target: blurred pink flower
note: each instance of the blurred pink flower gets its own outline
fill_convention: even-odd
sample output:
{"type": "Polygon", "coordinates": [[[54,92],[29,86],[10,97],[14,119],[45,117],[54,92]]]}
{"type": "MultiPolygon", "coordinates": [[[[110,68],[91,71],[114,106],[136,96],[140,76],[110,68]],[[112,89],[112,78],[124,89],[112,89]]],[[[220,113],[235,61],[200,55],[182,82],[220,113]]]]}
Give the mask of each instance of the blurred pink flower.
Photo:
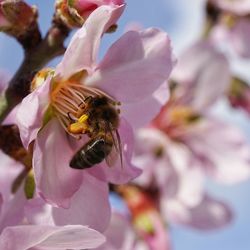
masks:
{"type": "MultiPolygon", "coordinates": [[[[173,140],[166,134],[155,128],[147,128],[139,131],[136,150],[136,156],[134,160],[136,164],[142,168],[143,174],[137,178],[134,182],[147,189],[157,190],[159,196],[155,195],[154,198],[159,202],[163,216],[167,222],[178,223],[193,227],[197,229],[208,230],[219,228],[229,223],[232,218],[232,213],[230,208],[225,204],[213,198],[209,197],[203,189],[204,179],[206,173],[205,158],[204,162],[197,158],[190,147],[184,143],[173,140]],[[210,205],[212,207],[219,207],[220,213],[215,212],[218,210],[209,209],[210,205]],[[207,207],[206,211],[203,207],[203,206],[207,207]],[[206,195],[209,198],[205,199],[206,195]],[[201,211],[199,214],[197,211],[201,211]]],[[[201,145],[205,142],[201,141],[201,145]]],[[[231,178],[234,178],[232,173],[231,178]]]]}
{"type": "MultiPolygon", "coordinates": [[[[86,175],[100,180],[92,181],[98,190],[99,181],[106,185],[110,182],[118,184],[127,182],[140,174],[140,170],[134,167],[131,163],[133,143],[133,133],[131,128],[124,118],[128,119],[131,124],[135,121],[140,119],[139,115],[133,116],[128,115],[130,109],[136,108],[143,100],[153,98],[152,94],[168,77],[173,66],[172,52],[167,34],[157,29],[149,29],[140,32],[132,31],[128,32],[113,44],[102,61],[98,65],[96,59],[101,37],[108,27],[117,20],[125,6],[116,7],[102,6],[93,12],[83,26],[73,37],[61,63],[57,66],[54,77],[49,76],[44,83],[24,99],[17,114],[18,123],[23,143],[26,147],[35,139],[33,161],[34,171],[38,194],[51,204],[65,208],[70,206],[70,200],[74,194],[80,187],[88,189],[84,181],[86,175]],[[121,102],[119,133],[121,138],[124,167],[117,161],[113,168],[108,168],[105,161],[89,169],[83,170],[77,170],[69,168],[69,162],[74,153],[86,142],[86,135],[80,141],[69,135],[67,127],[70,123],[68,112],[76,113],[79,108],[79,103],[83,102],[89,95],[93,96],[106,95],[111,96],[115,103],[121,102]],[[84,77],[72,82],[71,76],[84,71],[84,77]],[[48,116],[48,111],[51,112],[49,121],[43,126],[44,117],[48,116]]],[[[149,107],[147,111],[151,115],[151,119],[155,114],[154,110],[149,107]]],[[[82,200],[96,199],[93,196],[82,200]]],[[[103,197],[107,197],[104,192],[103,197]]]]}
{"type": "Polygon", "coordinates": [[[245,58],[249,58],[250,56],[249,36],[250,30],[250,22],[248,18],[246,17],[241,17],[231,22],[233,23],[228,25],[228,24],[224,22],[219,23],[219,24],[214,27],[211,33],[211,40],[216,44],[229,44],[233,50],[237,53],[238,56],[245,58]]]}
{"type": "Polygon", "coordinates": [[[218,17],[214,27],[213,27],[211,32],[210,37],[215,44],[221,44],[225,46],[225,44],[229,44],[234,51],[241,57],[246,58],[250,58],[250,47],[248,42],[249,40],[250,22],[248,16],[250,13],[250,0],[238,0],[234,1],[226,0],[211,0],[209,1],[217,13],[218,17]]]}
{"type": "Polygon", "coordinates": [[[149,127],[139,130],[136,142],[134,163],[142,168],[143,174],[134,181],[143,187],[158,191],[161,207],[167,221],[177,222],[204,230],[209,230],[222,227],[232,220],[232,211],[225,203],[211,197],[204,191],[204,180],[206,176],[224,184],[235,184],[250,178],[250,148],[243,134],[235,127],[219,120],[208,113],[210,109],[218,99],[223,97],[229,87],[230,79],[229,66],[224,56],[216,51],[208,42],[199,42],[182,54],[172,75],[170,83],[172,90],[170,99],[165,105],[149,127]]]}

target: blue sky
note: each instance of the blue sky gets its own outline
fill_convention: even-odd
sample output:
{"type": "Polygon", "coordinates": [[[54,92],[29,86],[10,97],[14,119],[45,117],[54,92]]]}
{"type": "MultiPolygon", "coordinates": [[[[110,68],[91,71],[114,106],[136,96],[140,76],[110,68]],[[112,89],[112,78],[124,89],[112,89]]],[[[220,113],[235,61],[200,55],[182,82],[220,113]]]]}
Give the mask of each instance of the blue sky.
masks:
{"type": "MultiPolygon", "coordinates": [[[[133,22],[137,22],[146,27],[154,26],[159,27],[167,31],[170,35],[173,41],[174,50],[177,54],[184,48],[198,37],[202,24],[202,13],[201,8],[203,0],[156,0],[152,1],[148,0],[127,0],[127,8],[122,18],[119,23],[119,29],[117,33],[113,35],[107,35],[102,46],[101,55],[103,55],[105,50],[110,44],[111,40],[114,40],[122,34],[127,24],[133,22]]],[[[210,182],[208,186],[209,191],[219,198],[226,200],[234,209],[236,217],[232,225],[222,230],[210,233],[207,233],[195,231],[175,225],[170,226],[174,250],[246,250],[250,250],[250,239],[249,235],[250,229],[250,181],[231,187],[223,187],[210,182]]],[[[22,60],[22,50],[14,40],[0,33],[0,68],[7,70],[13,74],[22,60]]],[[[40,6],[40,19],[41,28],[44,34],[49,25],[53,10],[53,0],[47,0],[41,1],[37,0],[29,0],[28,2],[40,6]]],[[[242,114],[237,114],[236,118],[226,113],[224,117],[232,122],[241,126],[245,131],[250,130],[250,124],[242,114]]],[[[247,77],[250,79],[250,71],[244,71],[247,77]]],[[[240,71],[242,70],[237,63],[235,67],[240,71]]],[[[247,135],[250,139],[250,134],[247,135]]],[[[55,64],[57,60],[52,63],[55,64]]]]}

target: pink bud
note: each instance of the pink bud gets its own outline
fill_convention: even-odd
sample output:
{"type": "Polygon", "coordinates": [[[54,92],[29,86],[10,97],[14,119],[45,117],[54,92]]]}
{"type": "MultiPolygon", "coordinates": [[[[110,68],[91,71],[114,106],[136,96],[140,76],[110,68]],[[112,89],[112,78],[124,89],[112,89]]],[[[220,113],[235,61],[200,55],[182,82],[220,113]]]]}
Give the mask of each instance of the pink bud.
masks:
{"type": "Polygon", "coordinates": [[[70,28],[81,27],[85,21],[92,12],[99,7],[103,5],[109,5],[111,6],[120,5],[124,4],[124,0],[57,0],[56,3],[56,19],[60,18],[59,19],[70,28]]]}

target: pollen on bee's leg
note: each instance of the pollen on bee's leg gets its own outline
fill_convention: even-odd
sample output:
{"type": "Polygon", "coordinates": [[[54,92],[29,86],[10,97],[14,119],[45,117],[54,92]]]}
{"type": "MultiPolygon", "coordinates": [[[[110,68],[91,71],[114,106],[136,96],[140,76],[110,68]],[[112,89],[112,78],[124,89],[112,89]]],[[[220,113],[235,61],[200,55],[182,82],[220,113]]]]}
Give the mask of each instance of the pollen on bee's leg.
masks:
{"type": "Polygon", "coordinates": [[[80,123],[85,123],[89,117],[88,115],[84,114],[78,119],[79,124],[80,123]]]}
{"type": "Polygon", "coordinates": [[[68,131],[73,134],[82,134],[86,133],[87,129],[87,125],[86,123],[82,123],[77,122],[70,124],[68,127],[68,131]]]}

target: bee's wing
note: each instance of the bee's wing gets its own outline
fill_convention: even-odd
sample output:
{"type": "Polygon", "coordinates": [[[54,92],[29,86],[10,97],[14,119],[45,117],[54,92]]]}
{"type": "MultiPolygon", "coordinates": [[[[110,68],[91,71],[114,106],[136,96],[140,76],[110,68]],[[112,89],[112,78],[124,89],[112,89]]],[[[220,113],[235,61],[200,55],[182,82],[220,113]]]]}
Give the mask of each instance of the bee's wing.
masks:
{"type": "Polygon", "coordinates": [[[123,163],[122,146],[120,136],[118,130],[112,130],[110,126],[108,126],[108,133],[111,137],[113,145],[111,152],[107,155],[105,159],[108,166],[112,167],[115,164],[119,156],[119,158],[121,165],[122,169],[123,167],[123,163]]]}

